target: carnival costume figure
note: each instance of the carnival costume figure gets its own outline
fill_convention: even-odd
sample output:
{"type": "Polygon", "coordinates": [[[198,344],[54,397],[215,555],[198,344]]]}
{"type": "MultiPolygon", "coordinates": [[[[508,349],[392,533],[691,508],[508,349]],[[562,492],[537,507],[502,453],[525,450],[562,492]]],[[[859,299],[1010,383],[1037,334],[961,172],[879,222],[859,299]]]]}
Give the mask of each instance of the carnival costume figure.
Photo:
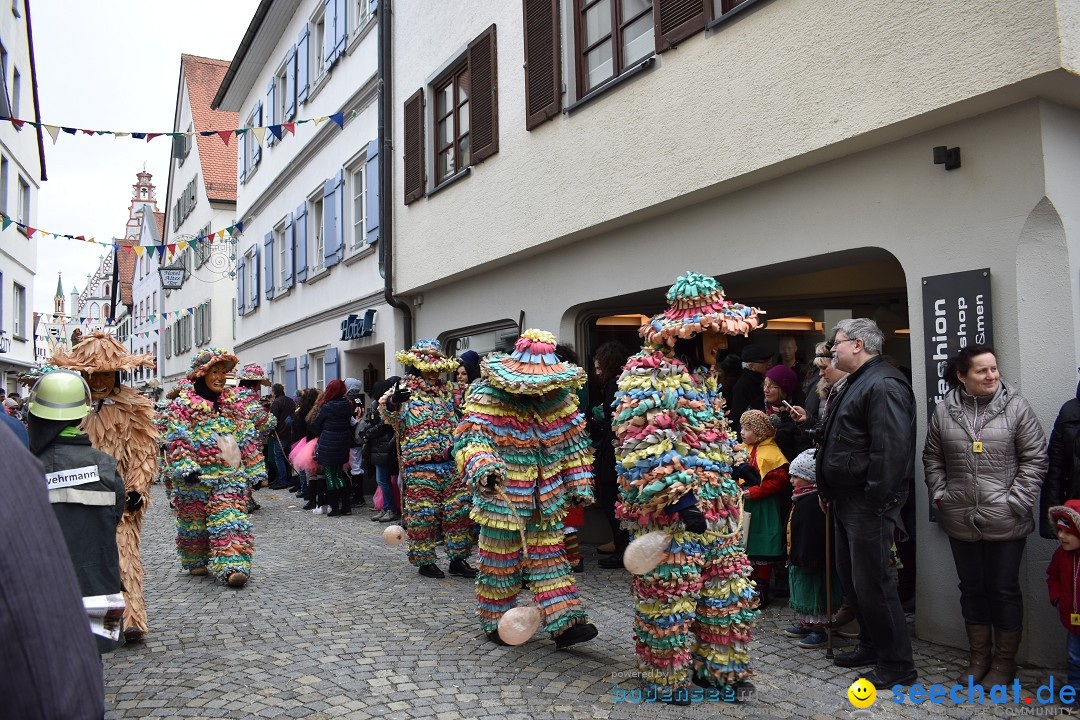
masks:
{"type": "Polygon", "coordinates": [[[223,348],[208,348],[194,356],[187,376],[192,383],[179,389],[179,394],[169,407],[165,421],[168,466],[166,473],[173,484],[173,499],[177,514],[177,548],[182,566],[193,575],[206,575],[208,571],[221,581],[233,587],[242,587],[250,574],[254,544],[251,526],[246,510],[247,468],[240,458],[251,455],[249,445],[258,442],[258,434],[241,398],[226,383],[226,373],[238,364],[236,357],[223,348]]]}
{"type": "Polygon", "coordinates": [[[403,506],[409,560],[426,577],[439,578],[446,577],[436,564],[436,545],[440,539],[444,540],[451,574],[471,578],[477,573],[467,562],[473,548],[469,511],[471,495],[459,474],[455,472],[452,454],[454,429],[459,419],[461,388],[440,378],[440,374],[454,371],[459,363],[455,358],[445,356],[437,339],[425,339],[396,354],[397,360],[411,372],[381,398],[380,405],[386,422],[394,428],[400,445],[400,471],[402,480],[403,506]]]}
{"type": "Polygon", "coordinates": [[[680,278],[667,293],[669,309],[640,328],[645,343],[641,351],[628,360],[619,379],[613,414],[620,498],[616,513],[634,538],[655,531],[668,532],[672,541],[659,566],[631,582],[635,603],[634,635],[639,668],[649,686],[678,704],[688,704],[689,683],[721,691],[726,699],[746,699],[753,691],[748,647],[758,602],[740,532],[740,490],[731,473],[734,438],[730,435],[715,371],[717,351],[726,346],[726,335],[745,334],[758,327],[758,309],[728,302],[714,278],[691,272],[680,278]],[[681,338],[710,365],[695,370],[677,356],[681,338]]]}
{"type": "Polygon", "coordinates": [[[117,530],[120,571],[126,606],[123,617],[126,640],[143,640],[148,630],[147,612],[143,587],[144,570],[140,550],[141,525],[150,501],[150,493],[158,468],[158,446],[159,434],[154,422],[155,413],[152,401],[135,390],[120,383],[120,373],[155,365],[152,354],[133,355],[116,339],[104,331],[95,330],[69,352],[56,352],[51,361],[54,366],[80,372],[90,388],[92,399],[90,411],[79,428],[87,434],[93,447],[115,458],[127,495],[126,506],[117,530]]]}
{"type": "Polygon", "coordinates": [[[473,491],[472,517],[480,526],[477,592],[479,624],[491,640],[499,643],[498,622],[515,604],[523,584],[527,584],[540,608],[544,628],[561,648],[594,638],[598,632],[583,609],[564,545],[564,518],[571,504],[584,505],[593,503],[592,450],[584,416],[579,410],[574,390],[587,380],[584,371],[572,363],[559,361],[555,354],[555,337],[549,332],[529,329],[516,341],[513,353],[492,353],[481,362],[481,379],[472,385],[465,400],[464,416],[455,433],[455,452],[458,470],[473,491]]]}
{"type": "Polygon", "coordinates": [[[261,366],[257,364],[247,364],[236,375],[238,382],[236,392],[245,408],[245,412],[251,420],[256,432],[256,440],[244,449],[243,461],[248,479],[248,512],[260,509],[252,494],[253,490],[266,485],[267,473],[264,449],[269,438],[276,428],[276,419],[263,404],[259,390],[260,386],[271,386],[270,382],[261,366]]]}

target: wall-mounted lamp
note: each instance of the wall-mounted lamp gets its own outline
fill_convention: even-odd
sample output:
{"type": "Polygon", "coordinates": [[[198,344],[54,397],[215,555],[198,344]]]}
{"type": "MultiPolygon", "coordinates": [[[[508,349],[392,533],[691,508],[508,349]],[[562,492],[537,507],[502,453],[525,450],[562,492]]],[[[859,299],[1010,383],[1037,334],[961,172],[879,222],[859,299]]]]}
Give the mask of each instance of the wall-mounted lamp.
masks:
{"type": "Polygon", "coordinates": [[[933,148],[933,158],[935,164],[944,164],[947,172],[961,167],[960,147],[949,148],[946,146],[937,146],[933,148]]]}

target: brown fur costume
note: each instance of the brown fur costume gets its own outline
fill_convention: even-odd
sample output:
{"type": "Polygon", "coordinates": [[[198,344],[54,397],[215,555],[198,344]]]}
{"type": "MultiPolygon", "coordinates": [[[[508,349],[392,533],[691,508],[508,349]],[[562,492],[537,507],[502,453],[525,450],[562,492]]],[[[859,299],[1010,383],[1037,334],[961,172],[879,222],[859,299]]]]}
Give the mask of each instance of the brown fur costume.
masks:
{"type": "MultiPolygon", "coordinates": [[[[158,432],[153,422],[154,408],[151,401],[134,390],[117,383],[112,394],[104,400],[94,402],[93,410],[82,423],[81,429],[87,433],[94,447],[114,457],[128,493],[139,493],[144,501],[135,511],[126,509],[117,530],[121,577],[126,604],[124,626],[130,640],[140,638],[148,631],[147,616],[143,588],[143,566],[140,553],[140,537],[142,520],[150,501],[150,492],[157,470],[157,450],[158,432]]],[[[89,334],[71,353],[56,353],[51,362],[60,367],[87,373],[131,370],[140,366],[152,367],[154,363],[151,354],[131,355],[123,345],[101,330],[89,334]]]]}

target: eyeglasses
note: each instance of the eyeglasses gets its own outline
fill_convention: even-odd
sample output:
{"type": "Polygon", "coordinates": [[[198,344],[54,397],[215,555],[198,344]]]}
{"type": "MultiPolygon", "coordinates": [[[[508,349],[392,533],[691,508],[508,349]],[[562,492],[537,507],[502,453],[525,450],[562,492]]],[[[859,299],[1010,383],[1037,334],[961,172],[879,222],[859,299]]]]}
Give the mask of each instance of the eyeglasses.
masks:
{"type": "Polygon", "coordinates": [[[844,342],[849,342],[849,341],[853,342],[858,340],[860,338],[845,338],[847,339],[839,340],[833,340],[835,341],[831,344],[835,349],[835,346],[844,342]]]}

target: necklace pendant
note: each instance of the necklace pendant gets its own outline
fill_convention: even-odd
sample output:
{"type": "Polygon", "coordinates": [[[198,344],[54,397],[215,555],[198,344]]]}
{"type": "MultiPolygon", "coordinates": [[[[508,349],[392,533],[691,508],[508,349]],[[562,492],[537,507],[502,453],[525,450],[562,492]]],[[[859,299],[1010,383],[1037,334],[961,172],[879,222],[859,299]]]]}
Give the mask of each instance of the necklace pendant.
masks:
{"type": "Polygon", "coordinates": [[[975,453],[983,453],[983,445],[981,441],[974,441],[972,445],[972,451],[975,453]]]}

